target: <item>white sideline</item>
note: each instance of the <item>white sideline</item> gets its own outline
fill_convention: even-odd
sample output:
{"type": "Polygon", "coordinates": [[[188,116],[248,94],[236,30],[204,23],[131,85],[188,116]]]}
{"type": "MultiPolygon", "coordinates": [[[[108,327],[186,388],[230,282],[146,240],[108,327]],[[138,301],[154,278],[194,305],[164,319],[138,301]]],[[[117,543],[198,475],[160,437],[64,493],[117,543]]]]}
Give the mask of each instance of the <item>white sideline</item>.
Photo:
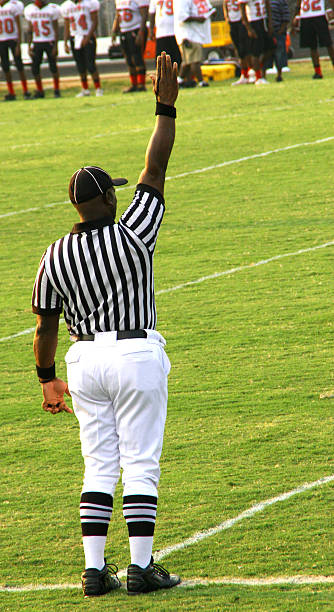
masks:
{"type": "MultiPolygon", "coordinates": [[[[268,499],[256,504],[235,517],[227,520],[215,527],[204,531],[195,533],[192,537],[188,538],[182,542],[168,547],[154,554],[154,560],[157,562],[172,553],[182,549],[196,544],[202,540],[232,527],[237,523],[245,519],[253,516],[257,513],[274,504],[288,499],[293,496],[322,485],[334,481],[334,474],[309,483],[306,483],[290,491],[268,499]]],[[[280,584],[304,584],[327,583],[334,583],[334,576],[299,576],[281,577],[253,578],[230,578],[204,579],[198,578],[191,580],[186,580],[179,586],[188,587],[192,587],[198,585],[223,584],[234,584],[252,586],[262,586],[280,584]]],[[[18,592],[73,589],[81,588],[81,584],[65,584],[54,585],[28,585],[21,587],[0,586],[0,592],[18,592]]],[[[119,578],[126,576],[126,568],[118,572],[119,578]]]]}
{"type": "MultiPolygon", "coordinates": [[[[244,157],[226,161],[213,165],[189,171],[172,176],[166,177],[166,181],[174,180],[179,178],[183,178],[192,175],[202,173],[235,164],[251,160],[265,157],[277,153],[292,150],[298,148],[320,144],[334,140],[334,136],[330,136],[322,139],[308,142],[298,143],[284,147],[259,153],[244,157]]],[[[62,202],[53,203],[23,210],[10,212],[0,215],[0,219],[16,215],[40,210],[44,208],[69,203],[69,199],[62,202]]],[[[126,189],[135,189],[136,185],[128,185],[117,190],[120,191],[126,189]]]]}
{"type": "MultiPolygon", "coordinates": [[[[210,579],[195,578],[188,580],[183,580],[176,588],[192,588],[198,586],[225,585],[254,586],[296,585],[330,584],[334,584],[334,576],[311,576],[295,575],[297,576],[256,578],[243,578],[225,577],[210,579]]],[[[26,592],[49,591],[77,589],[81,589],[81,584],[62,583],[64,584],[44,585],[27,585],[23,587],[0,587],[0,593],[17,593],[26,592]]],[[[121,588],[126,589],[124,583],[121,588]]]]}
{"type": "MultiPolygon", "coordinates": [[[[334,245],[334,241],[330,241],[320,245],[298,250],[298,251],[281,254],[253,263],[214,273],[195,280],[186,282],[175,286],[157,291],[155,295],[157,296],[163,294],[168,293],[189,287],[206,281],[249,269],[255,268],[262,265],[288,257],[295,256],[325,248],[334,245]]],[[[0,338],[0,343],[34,332],[35,326],[9,336],[0,338]]]]}

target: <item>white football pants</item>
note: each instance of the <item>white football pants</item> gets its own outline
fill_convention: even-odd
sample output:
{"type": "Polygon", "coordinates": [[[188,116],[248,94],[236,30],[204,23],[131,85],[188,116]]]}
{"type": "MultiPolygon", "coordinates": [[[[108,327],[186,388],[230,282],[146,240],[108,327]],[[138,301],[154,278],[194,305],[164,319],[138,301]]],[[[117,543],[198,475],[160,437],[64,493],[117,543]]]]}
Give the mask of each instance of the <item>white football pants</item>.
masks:
{"type": "Polygon", "coordinates": [[[160,473],[159,463],[162,447],[167,408],[167,379],[170,368],[170,362],[164,350],[165,340],[157,331],[147,330],[147,338],[116,340],[116,332],[95,333],[95,341],[80,341],[73,344],[68,351],[65,358],[67,365],[68,385],[72,398],[74,412],[79,422],[82,453],[85,465],[85,471],[82,491],[103,492],[113,495],[122,469],[123,495],[139,494],[156,496],[160,473]]]}

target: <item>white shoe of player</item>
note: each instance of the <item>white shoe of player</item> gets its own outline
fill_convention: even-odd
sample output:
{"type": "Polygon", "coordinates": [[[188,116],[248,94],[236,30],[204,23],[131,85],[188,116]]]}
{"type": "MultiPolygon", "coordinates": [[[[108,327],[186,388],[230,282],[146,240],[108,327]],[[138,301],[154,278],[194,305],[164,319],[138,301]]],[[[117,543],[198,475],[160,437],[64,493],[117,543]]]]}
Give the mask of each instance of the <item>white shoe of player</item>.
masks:
{"type": "Polygon", "coordinates": [[[261,85],[265,85],[270,83],[264,78],[260,78],[256,80],[255,83],[256,86],[261,85]]]}
{"type": "Polygon", "coordinates": [[[90,95],[90,90],[88,89],[83,89],[75,96],[78,98],[85,97],[90,95]]]}
{"type": "Polygon", "coordinates": [[[249,82],[248,78],[243,75],[241,75],[239,79],[231,84],[232,86],[236,86],[241,85],[248,84],[249,82]]]}
{"type": "Polygon", "coordinates": [[[286,66],[282,68],[282,72],[290,72],[290,68],[287,66],[286,66]]]}
{"type": "Polygon", "coordinates": [[[277,73],[277,69],[275,65],[274,67],[267,69],[266,72],[268,74],[272,74],[276,75],[277,73]]]}
{"type": "Polygon", "coordinates": [[[104,93],[102,88],[98,88],[97,90],[96,88],[96,95],[97,97],[102,96],[103,96],[103,92],[104,93]]]}
{"type": "Polygon", "coordinates": [[[256,80],[255,74],[249,74],[247,81],[248,81],[248,84],[253,84],[257,81],[256,80]]]}

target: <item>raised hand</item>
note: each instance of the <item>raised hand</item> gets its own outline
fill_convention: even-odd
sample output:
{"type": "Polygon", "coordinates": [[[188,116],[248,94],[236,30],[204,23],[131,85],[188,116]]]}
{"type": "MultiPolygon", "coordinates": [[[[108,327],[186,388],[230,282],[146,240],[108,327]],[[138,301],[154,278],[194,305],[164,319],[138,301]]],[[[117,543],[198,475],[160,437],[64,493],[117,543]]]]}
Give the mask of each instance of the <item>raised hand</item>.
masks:
{"type": "Polygon", "coordinates": [[[176,100],[178,95],[178,87],[177,74],[178,70],[177,63],[172,64],[170,56],[165,53],[167,52],[163,52],[157,57],[156,74],[152,76],[153,88],[157,101],[170,106],[174,106],[176,100]]]}

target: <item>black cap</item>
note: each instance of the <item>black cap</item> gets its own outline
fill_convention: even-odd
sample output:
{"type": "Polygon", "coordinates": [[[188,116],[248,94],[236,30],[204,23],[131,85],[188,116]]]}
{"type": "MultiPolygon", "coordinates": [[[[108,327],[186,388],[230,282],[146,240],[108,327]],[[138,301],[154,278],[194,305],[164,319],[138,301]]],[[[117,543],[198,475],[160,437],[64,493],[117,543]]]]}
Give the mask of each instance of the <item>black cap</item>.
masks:
{"type": "Polygon", "coordinates": [[[69,193],[70,199],[73,204],[79,204],[87,201],[105,193],[110,187],[123,185],[129,182],[124,178],[112,179],[110,175],[100,167],[92,166],[87,166],[76,171],[71,178],[69,186],[69,193]]]}

